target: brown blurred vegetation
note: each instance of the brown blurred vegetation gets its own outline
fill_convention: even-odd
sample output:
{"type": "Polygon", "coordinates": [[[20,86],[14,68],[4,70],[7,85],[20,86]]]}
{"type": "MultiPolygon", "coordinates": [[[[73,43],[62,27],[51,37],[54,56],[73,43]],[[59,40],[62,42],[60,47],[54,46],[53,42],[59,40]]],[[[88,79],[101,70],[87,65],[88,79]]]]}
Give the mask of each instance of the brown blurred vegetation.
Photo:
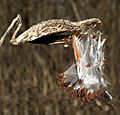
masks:
{"type": "Polygon", "coordinates": [[[37,45],[27,44],[20,46],[13,46],[8,43],[12,34],[8,35],[3,45],[0,49],[0,115],[62,115],[97,115],[104,115],[102,114],[111,115],[118,115],[120,111],[119,106],[120,108],[120,63],[119,65],[120,57],[120,14],[120,0],[0,0],[0,35],[1,37],[13,19],[18,13],[21,14],[23,21],[23,26],[20,32],[24,31],[33,25],[44,20],[56,18],[60,18],[67,19],[74,21],[82,20],[87,18],[96,17],[101,19],[103,23],[102,31],[107,38],[106,45],[106,52],[105,50],[106,58],[106,79],[111,82],[111,86],[113,90],[114,99],[113,103],[116,105],[117,109],[110,106],[103,102],[97,103],[95,101],[83,103],[78,99],[76,99],[69,94],[64,92],[62,88],[58,87],[56,83],[55,76],[59,73],[65,71],[66,67],[67,67],[66,60],[64,57],[64,48],[61,46],[55,46],[37,45]],[[77,14],[76,7],[78,11],[77,14]]]}

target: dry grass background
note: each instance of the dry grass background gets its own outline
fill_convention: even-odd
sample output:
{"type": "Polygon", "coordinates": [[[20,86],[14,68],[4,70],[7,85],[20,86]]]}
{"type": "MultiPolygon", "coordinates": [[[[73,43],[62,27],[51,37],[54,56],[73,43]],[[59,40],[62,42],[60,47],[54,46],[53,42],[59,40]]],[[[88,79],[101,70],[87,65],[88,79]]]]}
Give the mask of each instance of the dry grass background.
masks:
{"type": "Polygon", "coordinates": [[[62,72],[67,68],[66,60],[64,57],[64,48],[61,46],[55,46],[37,45],[27,44],[20,46],[13,46],[9,44],[9,40],[12,34],[8,35],[6,40],[3,45],[0,49],[0,115],[68,115],[103,115],[103,114],[110,115],[118,115],[120,111],[119,106],[120,108],[120,63],[119,65],[120,57],[119,53],[120,49],[120,14],[119,16],[120,8],[120,0],[27,0],[0,0],[0,35],[1,37],[9,25],[11,21],[18,13],[22,15],[23,23],[23,27],[20,32],[24,32],[27,28],[43,20],[46,20],[54,18],[60,18],[67,19],[75,21],[93,17],[99,17],[103,22],[103,26],[102,30],[107,39],[106,46],[106,79],[113,84],[110,86],[112,87],[114,96],[115,98],[113,103],[116,105],[117,109],[114,108],[101,101],[101,103],[96,103],[95,101],[83,103],[78,99],[76,99],[69,94],[67,94],[61,88],[57,86],[56,82],[55,77],[58,73],[62,72]]]}

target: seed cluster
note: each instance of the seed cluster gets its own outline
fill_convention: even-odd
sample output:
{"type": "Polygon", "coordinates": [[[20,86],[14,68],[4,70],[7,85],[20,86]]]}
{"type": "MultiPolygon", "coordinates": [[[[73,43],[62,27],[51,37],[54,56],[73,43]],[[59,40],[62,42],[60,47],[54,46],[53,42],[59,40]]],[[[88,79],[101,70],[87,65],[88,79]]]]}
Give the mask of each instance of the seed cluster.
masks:
{"type": "Polygon", "coordinates": [[[102,39],[102,35],[98,30],[97,32],[92,30],[93,29],[88,29],[88,30],[72,35],[72,43],[74,54],[75,59],[75,63],[71,65],[72,66],[65,71],[57,76],[58,84],[61,86],[66,88],[66,90],[71,92],[81,99],[88,100],[94,99],[95,97],[99,97],[102,92],[106,92],[107,85],[106,82],[103,77],[104,77],[104,71],[103,73],[104,67],[104,50],[103,46],[105,41],[105,39],[102,39]]]}

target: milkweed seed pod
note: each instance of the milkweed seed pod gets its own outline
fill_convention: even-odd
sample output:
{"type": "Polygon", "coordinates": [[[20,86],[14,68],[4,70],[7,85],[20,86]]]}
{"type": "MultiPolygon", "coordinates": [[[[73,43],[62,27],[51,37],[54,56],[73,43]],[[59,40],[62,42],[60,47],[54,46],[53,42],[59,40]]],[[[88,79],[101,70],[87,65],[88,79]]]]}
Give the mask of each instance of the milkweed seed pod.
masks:
{"type": "Polygon", "coordinates": [[[96,97],[99,97],[101,92],[103,92],[103,91],[108,95],[111,100],[112,98],[112,97],[108,92],[106,89],[107,88],[107,84],[103,77],[104,77],[104,71],[103,73],[104,67],[104,57],[103,46],[106,40],[101,38],[101,34],[99,31],[95,32],[92,31],[92,29],[88,29],[87,31],[83,33],[78,36],[74,35],[72,35],[72,43],[74,51],[75,59],[76,60],[74,64],[64,72],[57,77],[58,81],[59,84],[64,87],[68,90],[72,92],[76,93],[77,97],[83,98],[87,100],[90,100],[96,97]]]}
{"type": "Polygon", "coordinates": [[[27,42],[37,44],[49,44],[54,43],[56,44],[69,42],[71,39],[70,35],[71,36],[74,32],[80,31],[88,27],[92,27],[98,24],[101,24],[101,21],[99,19],[95,18],[89,19],[82,21],[76,22],[72,22],[68,20],[59,19],[55,19],[46,21],[44,21],[35,25],[34,25],[27,30],[21,34],[16,38],[16,36],[20,29],[22,25],[22,20],[20,15],[18,14],[16,18],[13,20],[11,24],[8,28],[4,34],[1,38],[0,42],[0,46],[1,46],[6,36],[14,26],[16,23],[18,26],[14,33],[10,42],[14,45],[16,45],[27,42]]]}
{"type": "Polygon", "coordinates": [[[77,97],[79,97],[83,98],[87,100],[90,100],[94,98],[99,96],[102,91],[106,93],[107,96],[111,99],[112,99],[112,97],[108,92],[106,89],[107,88],[107,84],[103,77],[104,77],[104,71],[103,73],[104,67],[104,54],[103,47],[105,40],[106,39],[102,39],[101,34],[99,31],[93,31],[94,26],[98,25],[96,24],[101,24],[100,20],[96,18],[89,19],[82,21],[76,22],[72,22],[67,20],[59,19],[44,21],[33,26],[24,32],[16,38],[16,36],[22,25],[21,15],[17,15],[17,16],[12,22],[3,36],[1,37],[0,42],[0,46],[1,46],[6,36],[9,32],[14,26],[16,24],[18,24],[17,28],[14,33],[12,37],[11,42],[13,45],[16,45],[27,42],[31,43],[40,44],[66,44],[64,45],[71,43],[74,51],[75,60],[76,60],[74,64],[64,72],[62,73],[57,77],[59,84],[66,88],[66,89],[76,93],[77,97]]]}
{"type": "Polygon", "coordinates": [[[56,19],[52,20],[44,21],[33,26],[24,32],[15,39],[10,41],[12,42],[11,43],[15,45],[22,43],[27,42],[38,44],[48,44],[56,42],[58,43],[62,43],[66,41],[69,41],[70,36],[74,33],[72,32],[80,31],[85,28],[91,26],[96,25],[94,24],[99,24],[102,22],[99,19],[93,18],[91,19],[90,19],[83,21],[77,22],[73,22],[66,20],[60,19],[56,19]]]}

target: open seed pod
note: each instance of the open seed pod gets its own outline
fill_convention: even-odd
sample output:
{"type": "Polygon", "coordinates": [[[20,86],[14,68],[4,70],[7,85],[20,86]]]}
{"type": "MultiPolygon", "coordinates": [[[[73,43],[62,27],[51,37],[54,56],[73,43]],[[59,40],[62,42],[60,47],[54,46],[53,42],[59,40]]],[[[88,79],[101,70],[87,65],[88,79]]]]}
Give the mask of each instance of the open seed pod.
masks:
{"type": "Polygon", "coordinates": [[[58,81],[59,84],[64,87],[69,91],[76,93],[77,97],[79,97],[83,99],[90,100],[96,97],[99,97],[101,92],[105,92],[111,100],[112,98],[112,97],[108,92],[106,89],[107,89],[107,84],[103,77],[104,77],[104,71],[103,73],[104,67],[104,48],[103,46],[105,42],[105,39],[102,39],[102,35],[101,32],[97,31],[93,31],[93,29],[87,29],[89,30],[79,33],[79,35],[72,35],[72,44],[74,52],[75,58],[75,63],[69,68],[64,72],[57,77],[58,81]]]}
{"type": "Polygon", "coordinates": [[[18,26],[13,34],[12,39],[10,41],[13,45],[17,45],[22,44],[28,42],[28,43],[37,44],[62,44],[70,41],[71,37],[69,36],[73,35],[74,32],[79,31],[88,27],[93,27],[93,26],[101,24],[101,21],[99,19],[95,18],[93,18],[77,22],[73,22],[68,20],[58,19],[54,19],[46,21],[42,21],[42,22],[35,25],[34,25],[27,30],[25,31],[21,34],[16,37],[16,36],[20,29],[22,25],[22,19],[20,15],[18,14],[16,18],[14,19],[13,20],[8,28],[2,37],[1,36],[0,42],[0,46],[1,46],[6,37],[7,34],[13,29],[15,24],[18,26]]]}

